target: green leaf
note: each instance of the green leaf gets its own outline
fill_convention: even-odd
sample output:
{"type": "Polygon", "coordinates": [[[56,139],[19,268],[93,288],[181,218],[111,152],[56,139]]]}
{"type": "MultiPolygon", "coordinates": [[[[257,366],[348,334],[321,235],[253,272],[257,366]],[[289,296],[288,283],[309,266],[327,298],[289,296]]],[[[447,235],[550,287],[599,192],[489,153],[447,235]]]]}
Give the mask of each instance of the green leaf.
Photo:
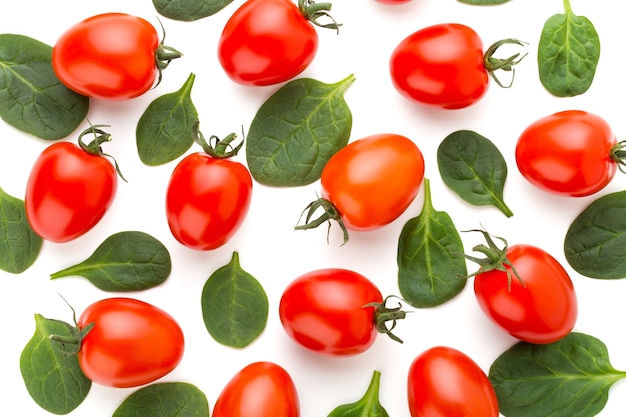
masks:
{"type": "Polygon", "coordinates": [[[23,201],[8,194],[0,187],[0,269],[10,273],[18,274],[23,272],[33,264],[39,255],[43,240],[31,228],[26,216],[25,206],[23,201]]]}
{"type": "Polygon", "coordinates": [[[494,5],[503,4],[508,2],[511,0],[458,0],[459,2],[472,5],[494,5]]]}
{"type": "Polygon", "coordinates": [[[312,183],[319,179],[323,168],[332,155],[348,143],[352,125],[352,114],[344,98],[345,91],[356,79],[351,75],[336,84],[326,84],[313,79],[306,78],[290,81],[273,94],[259,109],[252,122],[248,133],[246,151],[247,164],[254,179],[260,183],[272,186],[300,186],[312,183]]]}
{"type": "Polygon", "coordinates": [[[69,276],[83,276],[98,288],[104,291],[116,291],[121,292],[143,290],[154,287],[164,282],[171,273],[171,259],[168,250],[160,241],[148,234],[136,231],[126,231],[111,235],[100,244],[89,258],[75,265],[51,274],[51,279],[55,279],[69,276]]]}
{"type": "Polygon", "coordinates": [[[605,195],[595,200],[580,213],[571,224],[566,233],[564,241],[564,252],[567,261],[576,272],[588,277],[602,279],[620,279],[626,277],[626,215],[626,190],[605,195]]]}
{"type": "Polygon", "coordinates": [[[504,158],[496,146],[490,140],[475,132],[467,130],[459,130],[448,135],[441,143],[437,151],[437,159],[439,171],[445,184],[467,202],[476,206],[494,205],[508,217],[514,215],[505,203],[503,197],[503,191],[507,175],[507,166],[504,158]]]}
{"type": "Polygon", "coordinates": [[[381,372],[375,370],[367,390],[363,397],[356,402],[348,404],[341,405],[335,408],[327,417],[389,417],[388,413],[380,403],[379,398],[379,389],[381,372]]]}
{"type": "Polygon", "coordinates": [[[538,65],[540,81],[551,94],[558,97],[571,97],[585,93],[590,87],[593,81],[600,56],[600,40],[593,24],[586,17],[574,15],[568,1],[565,1],[565,14],[557,14],[550,17],[545,23],[542,30],[538,47],[538,65]]]}
{"type": "Polygon", "coordinates": [[[0,116],[5,122],[19,130],[44,140],[56,140],[66,137],[76,129],[86,117],[89,107],[89,99],[65,87],[55,75],[51,65],[52,47],[29,37],[13,34],[0,34],[0,116]]]}
{"type": "Polygon", "coordinates": [[[209,407],[206,395],[194,385],[189,383],[173,382],[167,382],[165,383],[156,383],[141,388],[129,395],[115,411],[112,417],[205,417],[209,416],[209,407]]]}
{"type": "Polygon", "coordinates": [[[170,19],[180,21],[195,21],[215,14],[231,3],[233,0],[152,0],[153,4],[157,12],[161,15],[170,19]]]}
{"type": "Polygon", "coordinates": [[[606,404],[610,387],[619,380],[626,377],[626,372],[616,371],[610,363],[607,348],[600,340],[585,334],[573,332],[557,342],[550,344],[532,344],[525,342],[518,343],[499,356],[491,366],[488,376],[496,392],[501,413],[508,417],[535,417],[539,416],[562,417],[588,417],[597,415],[606,404]]]}
{"type": "Polygon", "coordinates": [[[193,144],[196,130],[199,120],[196,108],[191,99],[191,93],[195,77],[192,72],[185,83],[178,91],[162,95],[151,102],[138,121],[136,132],[136,139],[139,156],[142,162],[149,166],[161,165],[172,161],[184,154],[193,144]]]}
{"type": "Polygon", "coordinates": [[[424,178],[424,202],[422,211],[420,215],[411,219],[404,225],[399,238],[397,256],[399,289],[403,299],[412,306],[418,308],[433,307],[444,303],[459,294],[465,286],[467,272],[463,245],[458,232],[451,218],[446,212],[436,211],[432,205],[429,179],[424,178]]]}
{"type": "Polygon", "coordinates": [[[35,317],[36,327],[35,333],[23,350],[20,357],[20,370],[28,392],[34,401],[41,407],[50,413],[59,414],[68,414],[82,403],[86,397],[91,387],[91,382],[82,372],[76,355],[65,355],[59,350],[55,348],[50,340],[50,335],[72,336],[70,325],[61,321],[48,319],[36,313],[35,317]]]}
{"type": "Polygon", "coordinates": [[[224,345],[237,348],[245,347],[255,340],[262,332],[266,326],[268,314],[268,298],[261,284],[251,275],[241,268],[238,253],[234,252],[230,263],[216,270],[209,278],[205,284],[202,292],[201,301],[204,323],[210,335],[218,342],[224,345]]]}

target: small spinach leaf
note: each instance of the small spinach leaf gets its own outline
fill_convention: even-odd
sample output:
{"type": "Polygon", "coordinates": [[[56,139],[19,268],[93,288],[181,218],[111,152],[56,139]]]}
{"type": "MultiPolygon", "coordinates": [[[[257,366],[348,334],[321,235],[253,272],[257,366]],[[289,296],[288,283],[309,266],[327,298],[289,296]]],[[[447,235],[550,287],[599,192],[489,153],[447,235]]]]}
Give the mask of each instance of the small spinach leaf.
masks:
{"type": "Polygon", "coordinates": [[[266,326],[268,314],[268,297],[258,280],[241,268],[238,253],[234,252],[230,263],[220,268],[213,273],[206,282],[202,292],[201,301],[204,323],[209,333],[217,342],[230,347],[241,348],[245,347],[255,340],[262,332],[266,326]]]}
{"type": "Polygon", "coordinates": [[[472,5],[496,5],[506,3],[510,1],[511,0],[458,0],[459,2],[472,5]]]}
{"type": "Polygon", "coordinates": [[[19,274],[29,268],[35,261],[39,255],[43,240],[31,228],[26,217],[26,213],[25,206],[23,201],[8,194],[0,187],[0,269],[10,273],[19,274]]]}
{"type": "Polygon", "coordinates": [[[576,272],[588,277],[602,279],[618,279],[626,277],[626,215],[626,190],[605,195],[595,200],[580,213],[571,224],[566,233],[564,241],[564,252],[567,261],[576,272]]]}
{"type": "Polygon", "coordinates": [[[585,17],[575,15],[571,8],[569,0],[564,0],[565,13],[552,15],[545,23],[542,30],[538,47],[538,65],[540,81],[551,94],[558,97],[571,97],[585,93],[590,87],[593,81],[600,56],[600,39],[591,21],[585,17]]]}
{"type": "Polygon", "coordinates": [[[154,287],[164,282],[171,273],[171,259],[168,250],[160,241],[148,234],[137,231],[125,231],[110,236],[102,242],[89,258],[80,263],[57,272],[51,274],[51,279],[79,275],[85,277],[98,288],[104,291],[132,291],[143,290],[154,287]]]}
{"type": "Polygon", "coordinates": [[[356,417],[360,416],[377,417],[389,417],[388,413],[380,403],[379,398],[379,390],[381,373],[378,371],[374,371],[370,383],[366,392],[361,399],[353,403],[341,405],[335,408],[327,417],[356,417]]]}
{"type": "Polygon", "coordinates": [[[246,152],[248,166],[254,179],[263,184],[273,186],[300,186],[312,183],[319,179],[323,168],[332,155],[348,143],[352,125],[352,114],[344,99],[344,92],[356,79],[351,75],[336,84],[326,84],[313,79],[306,78],[290,81],[273,94],[259,109],[252,122],[248,134],[246,152]]]}
{"type": "Polygon", "coordinates": [[[170,19],[180,21],[186,21],[186,22],[198,20],[215,14],[231,3],[233,0],[152,0],[155,10],[161,15],[170,19]]]}
{"type": "Polygon", "coordinates": [[[606,404],[610,387],[616,382],[626,376],[626,372],[618,371],[610,364],[607,348],[600,340],[585,334],[572,332],[561,340],[550,344],[532,344],[525,342],[518,343],[499,356],[490,367],[489,378],[496,392],[501,413],[506,416],[525,417],[548,416],[554,417],[593,416],[599,413],[606,404]]]}
{"type": "Polygon", "coordinates": [[[141,388],[129,395],[115,411],[112,417],[136,417],[141,416],[164,417],[204,417],[209,416],[209,407],[206,395],[194,385],[189,383],[173,382],[165,382],[152,384],[141,388]]]}
{"type": "Polygon", "coordinates": [[[197,111],[191,97],[191,93],[195,77],[192,72],[181,88],[176,92],[165,94],[155,99],[147,108],[138,121],[136,132],[136,139],[139,156],[142,162],[149,166],[161,165],[172,161],[184,154],[194,143],[195,131],[199,122],[197,111]]]}
{"type": "Polygon", "coordinates": [[[51,65],[52,47],[37,40],[22,35],[10,34],[0,34],[0,116],[5,122],[19,130],[45,140],[56,140],[66,137],[74,131],[86,117],[89,107],[89,99],[72,91],[61,83],[55,75],[51,65]]]}
{"type": "Polygon", "coordinates": [[[397,256],[399,289],[403,299],[412,306],[418,308],[433,307],[444,303],[459,294],[465,286],[467,272],[463,246],[458,232],[450,216],[446,212],[436,211],[432,205],[429,179],[424,178],[424,205],[420,215],[411,219],[404,225],[399,238],[397,256]]]}
{"type": "Polygon", "coordinates": [[[441,143],[437,151],[437,159],[439,171],[445,184],[467,202],[475,206],[493,205],[503,212],[509,218],[513,213],[505,203],[503,197],[503,191],[507,175],[507,166],[504,158],[496,146],[490,140],[475,132],[467,130],[459,130],[448,135],[441,143]]]}
{"type": "Polygon", "coordinates": [[[36,327],[35,333],[23,350],[20,357],[20,370],[29,395],[42,408],[51,413],[58,414],[68,414],[82,403],[86,397],[91,387],[91,382],[83,373],[79,365],[77,356],[65,354],[55,347],[49,337],[53,335],[72,337],[71,326],[63,321],[47,319],[37,313],[35,317],[36,327]]]}

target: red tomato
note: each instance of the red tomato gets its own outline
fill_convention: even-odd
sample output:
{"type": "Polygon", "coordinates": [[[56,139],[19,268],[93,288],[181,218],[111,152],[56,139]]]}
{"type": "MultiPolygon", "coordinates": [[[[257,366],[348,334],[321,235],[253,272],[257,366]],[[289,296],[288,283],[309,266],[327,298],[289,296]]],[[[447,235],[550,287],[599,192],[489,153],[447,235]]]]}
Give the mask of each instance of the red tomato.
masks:
{"type": "Polygon", "coordinates": [[[198,250],[210,250],[222,246],[233,236],[243,223],[251,202],[252,188],[252,178],[246,167],[239,163],[225,159],[217,159],[201,151],[187,156],[178,163],[171,176],[166,195],[166,213],[169,226],[174,237],[187,247],[198,250]]]}
{"type": "Polygon", "coordinates": [[[243,85],[260,86],[276,84],[291,79],[306,69],[315,57],[318,47],[318,36],[311,22],[315,23],[315,16],[309,16],[309,0],[299,0],[299,8],[290,0],[247,0],[231,17],[227,22],[220,37],[218,47],[218,58],[227,75],[234,81],[243,85]]]}
{"type": "Polygon", "coordinates": [[[78,354],[79,364],[85,375],[92,381],[102,385],[122,388],[143,385],[156,380],[171,372],[179,363],[182,358],[184,350],[184,334],[174,318],[164,311],[150,304],[132,298],[110,298],[95,302],[84,310],[77,323],[79,330],[92,323],[93,327],[82,340],[78,354]]]}
{"type": "Polygon", "coordinates": [[[479,273],[476,277],[474,283],[475,294],[480,308],[493,322],[513,336],[529,343],[542,344],[555,342],[568,334],[574,328],[578,311],[576,294],[571,280],[567,272],[557,260],[542,249],[528,245],[514,245],[506,250],[506,256],[513,266],[519,277],[515,275],[510,265],[504,265],[505,270],[492,270],[479,273]]]}
{"type": "MultiPolygon", "coordinates": [[[[284,291],[279,304],[279,314],[281,322],[287,334],[300,345],[315,352],[331,356],[352,356],[366,351],[374,342],[378,333],[377,324],[377,312],[385,313],[383,298],[378,288],[369,280],[361,274],[349,270],[332,268],[312,271],[301,276],[288,285],[284,291]],[[381,306],[365,306],[371,303],[381,304],[381,306]]],[[[403,318],[404,312],[396,310],[397,315],[387,320],[403,318]]]]}
{"type": "Polygon", "coordinates": [[[85,96],[102,99],[121,100],[133,98],[143,94],[153,86],[160,71],[166,67],[170,60],[181,56],[177,51],[160,45],[157,32],[149,22],[139,17],[121,13],[107,13],[90,17],[72,26],[60,36],[53,48],[52,57],[52,66],[59,80],[69,88],[85,96]]]}
{"type": "Polygon", "coordinates": [[[112,203],[117,189],[117,177],[115,167],[100,154],[93,154],[78,146],[68,142],[58,142],[47,147],[36,160],[29,177],[26,188],[25,202],[27,218],[33,230],[44,239],[58,243],[70,241],[84,234],[95,226],[104,215],[112,203]]]}
{"type": "Polygon", "coordinates": [[[286,370],[277,364],[270,362],[256,362],[248,365],[239,371],[227,384],[217,399],[213,410],[212,417],[300,417],[299,399],[294,382],[286,370]]]}
{"type": "Polygon", "coordinates": [[[622,158],[619,153],[623,146],[617,143],[615,136],[607,122],[598,116],[584,111],[568,110],[549,115],[534,122],[523,131],[518,140],[515,155],[518,168],[522,175],[531,183],[541,189],[558,195],[579,197],[593,194],[601,190],[611,181],[622,158]]]}
{"type": "Polygon", "coordinates": [[[499,417],[499,409],[495,391],[488,377],[476,363],[467,355],[453,348],[442,346],[437,346],[427,350],[414,359],[410,366],[408,374],[408,400],[411,417],[499,417]]]}

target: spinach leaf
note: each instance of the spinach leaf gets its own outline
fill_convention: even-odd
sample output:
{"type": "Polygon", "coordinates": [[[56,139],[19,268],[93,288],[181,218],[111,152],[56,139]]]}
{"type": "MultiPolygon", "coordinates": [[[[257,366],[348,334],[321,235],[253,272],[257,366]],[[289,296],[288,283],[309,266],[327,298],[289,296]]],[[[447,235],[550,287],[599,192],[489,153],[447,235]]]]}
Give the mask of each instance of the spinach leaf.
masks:
{"type": "Polygon", "coordinates": [[[165,94],[155,99],[147,108],[138,121],[136,132],[136,139],[139,156],[142,162],[149,166],[161,165],[172,161],[184,154],[194,143],[195,134],[199,120],[196,108],[191,98],[191,91],[195,80],[195,76],[192,72],[182,87],[176,92],[165,94]]]}
{"type": "Polygon", "coordinates": [[[164,282],[171,273],[171,259],[168,250],[160,241],[148,234],[137,231],[126,231],[111,235],[100,244],[89,258],[75,265],[51,274],[51,279],[79,275],[85,277],[98,288],[104,291],[132,291],[143,290],[154,287],[164,282]]]}
{"type": "Polygon", "coordinates": [[[31,228],[26,217],[26,213],[25,206],[23,201],[8,194],[0,187],[0,269],[10,273],[18,274],[25,271],[33,264],[39,255],[43,240],[31,228]]]}
{"type": "Polygon", "coordinates": [[[496,5],[506,3],[510,1],[511,0],[458,0],[459,2],[472,5],[496,5]]]}
{"type": "Polygon", "coordinates": [[[567,261],[576,272],[591,278],[608,279],[618,279],[626,277],[626,215],[626,190],[605,195],[595,200],[580,213],[571,224],[566,233],[564,241],[564,252],[567,261]]]}
{"type": "Polygon", "coordinates": [[[499,356],[490,367],[489,378],[496,392],[501,413],[506,416],[515,417],[533,417],[540,416],[563,417],[578,417],[593,416],[599,413],[606,404],[610,387],[616,382],[626,376],[626,372],[616,371],[610,363],[607,348],[600,340],[585,334],[572,332],[561,340],[550,344],[532,344],[525,342],[518,343],[499,356]]]}
{"type": "Polygon", "coordinates": [[[440,305],[458,295],[465,286],[467,271],[463,245],[458,232],[450,216],[445,212],[435,210],[432,204],[429,179],[424,178],[424,202],[422,211],[420,215],[411,219],[404,225],[399,238],[397,256],[399,289],[403,299],[412,306],[418,308],[431,307],[440,305]]]}
{"type": "Polygon", "coordinates": [[[565,13],[552,15],[545,23],[542,30],[538,47],[538,65],[540,81],[551,94],[558,97],[571,97],[585,93],[590,87],[593,81],[600,56],[600,39],[591,21],[585,17],[574,15],[569,0],[564,0],[565,13]]]}
{"type": "Polygon", "coordinates": [[[141,388],[129,395],[115,411],[112,417],[136,417],[141,416],[164,417],[204,417],[209,416],[209,407],[206,395],[194,385],[189,383],[175,382],[166,382],[152,384],[141,388]]]}
{"type": "Polygon", "coordinates": [[[445,184],[467,202],[475,206],[494,205],[508,217],[512,216],[513,212],[505,203],[503,197],[503,191],[507,175],[507,166],[504,158],[496,146],[490,140],[475,132],[467,130],[459,130],[448,135],[441,143],[437,151],[437,160],[440,173],[445,184]]]}
{"type": "Polygon", "coordinates": [[[202,292],[201,303],[204,323],[210,335],[218,342],[224,345],[237,348],[245,347],[255,340],[262,332],[266,326],[268,314],[268,297],[258,280],[241,268],[238,253],[234,251],[230,263],[216,270],[209,278],[205,284],[202,292]]]}
{"type": "Polygon", "coordinates": [[[215,14],[231,3],[233,0],[152,0],[155,10],[161,15],[170,19],[180,21],[195,21],[215,14]]]}
{"type": "Polygon", "coordinates": [[[300,186],[312,183],[319,179],[323,168],[332,155],[347,144],[352,126],[352,114],[344,99],[344,92],[356,79],[351,75],[338,83],[328,84],[309,78],[298,79],[288,82],[277,91],[260,107],[251,124],[248,134],[246,150],[247,164],[254,179],[260,183],[272,186],[300,186]]]}
{"type": "Polygon", "coordinates": [[[91,387],[91,382],[83,373],[79,365],[77,356],[65,354],[55,347],[49,337],[53,335],[66,336],[72,336],[71,326],[63,321],[47,319],[37,313],[35,317],[36,327],[35,333],[23,350],[20,357],[20,371],[28,392],[34,401],[42,408],[51,413],[58,414],[67,414],[80,405],[86,397],[91,387]]]}
{"type": "Polygon", "coordinates": [[[22,35],[10,34],[0,34],[0,116],[5,122],[19,130],[45,140],[56,140],[66,137],[76,129],[86,117],[89,107],[89,99],[65,87],[55,75],[51,65],[52,47],[34,39],[22,35]]]}
{"type": "Polygon", "coordinates": [[[348,404],[341,405],[335,408],[327,417],[356,417],[360,416],[377,417],[389,417],[388,413],[380,403],[379,398],[379,389],[381,372],[374,370],[369,386],[363,397],[356,402],[348,404]]]}

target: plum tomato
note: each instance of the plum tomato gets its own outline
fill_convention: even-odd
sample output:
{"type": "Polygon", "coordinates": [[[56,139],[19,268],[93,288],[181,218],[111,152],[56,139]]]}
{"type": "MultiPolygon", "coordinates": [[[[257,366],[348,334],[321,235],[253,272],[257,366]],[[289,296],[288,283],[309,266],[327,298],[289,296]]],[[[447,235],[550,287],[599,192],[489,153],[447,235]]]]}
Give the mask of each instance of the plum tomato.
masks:
{"type": "Polygon", "coordinates": [[[217,399],[211,417],[300,417],[300,404],[296,387],[289,373],[278,364],[266,361],[250,363],[234,375],[221,392],[217,399]]]}
{"type": "Polygon", "coordinates": [[[465,25],[456,23],[443,23],[422,28],[403,39],[392,52],[389,64],[392,83],[403,96],[420,103],[446,109],[459,109],[467,107],[481,100],[488,90],[490,75],[498,85],[503,86],[495,75],[496,70],[514,71],[514,67],[522,58],[517,54],[505,59],[500,59],[493,56],[497,49],[505,43],[524,45],[521,41],[510,39],[503,40],[495,43],[484,53],[482,40],[475,30],[465,25]]]}
{"type": "Polygon", "coordinates": [[[484,371],[466,354],[456,349],[445,346],[435,346],[424,351],[414,359],[409,368],[407,383],[409,408],[411,417],[499,417],[499,408],[496,393],[490,381],[484,371]]]}
{"type": "Polygon", "coordinates": [[[46,240],[58,243],[68,242],[81,236],[93,228],[102,218],[113,202],[117,188],[116,165],[111,164],[105,157],[100,147],[101,143],[111,140],[111,136],[95,125],[82,133],[79,138],[79,146],[69,142],[58,142],[47,147],[36,160],[31,170],[26,186],[25,203],[27,218],[30,225],[37,234],[46,240]],[[97,137],[91,143],[85,144],[81,137],[92,132],[97,137]]]}
{"type": "Polygon", "coordinates": [[[603,189],[615,176],[617,168],[623,170],[625,154],[625,142],[618,143],[612,129],[606,121],[595,114],[578,110],[566,110],[543,117],[530,124],[520,135],[516,144],[515,157],[519,171],[529,182],[540,189],[557,195],[579,197],[591,195],[603,189]]]}
{"type": "Polygon", "coordinates": [[[330,356],[352,356],[366,351],[373,345],[379,332],[389,335],[393,340],[401,342],[391,331],[398,319],[403,319],[406,313],[399,308],[387,308],[380,291],[373,282],[364,276],[351,270],[336,268],[328,268],[309,272],[292,281],[283,292],[279,305],[279,316],[284,329],[288,336],[300,345],[314,352],[330,356]],[[392,321],[393,325],[387,329],[386,321],[392,321]]]}
{"type": "Polygon", "coordinates": [[[161,78],[161,71],[166,68],[170,61],[181,56],[180,52],[159,42],[158,34],[153,26],[143,18],[123,13],[104,13],[87,18],[68,28],[57,40],[52,50],[52,67],[59,80],[69,88],[80,94],[94,98],[110,100],[125,100],[140,96],[154,86],[156,80],[161,78]]]}
{"type": "Polygon", "coordinates": [[[226,23],[218,42],[218,60],[226,73],[234,82],[251,86],[265,86],[287,81],[304,71],[313,60],[317,52],[319,40],[314,25],[337,29],[339,25],[334,22],[322,25],[316,21],[321,17],[328,17],[329,3],[315,3],[310,0],[299,0],[298,7],[290,0],[247,0],[238,8],[226,23]]]}

